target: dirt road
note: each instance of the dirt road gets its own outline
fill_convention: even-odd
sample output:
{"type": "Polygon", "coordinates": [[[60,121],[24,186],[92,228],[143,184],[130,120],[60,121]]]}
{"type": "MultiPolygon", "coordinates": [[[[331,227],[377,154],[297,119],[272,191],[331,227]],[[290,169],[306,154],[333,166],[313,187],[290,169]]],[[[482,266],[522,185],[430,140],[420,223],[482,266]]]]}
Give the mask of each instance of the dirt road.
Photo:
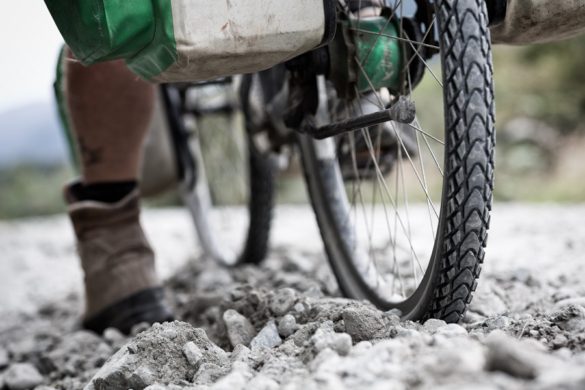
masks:
{"type": "MultiPolygon", "coordinates": [[[[451,325],[432,320],[423,325],[401,321],[392,313],[381,313],[364,302],[352,302],[337,296],[336,286],[321,252],[321,245],[311,211],[303,207],[279,207],[273,237],[273,252],[263,267],[227,270],[200,259],[189,218],[182,210],[157,210],[145,212],[145,226],[159,254],[158,267],[165,279],[179,318],[193,325],[178,322],[154,327],[128,339],[111,329],[102,338],[76,329],[80,305],[81,278],[68,221],[63,217],[0,223],[0,388],[25,389],[43,385],[67,389],[125,389],[246,389],[330,389],[356,388],[389,389],[585,389],[585,206],[556,206],[496,205],[485,263],[478,290],[463,324],[451,325]]],[[[236,232],[225,231],[227,244],[236,232]]]]}

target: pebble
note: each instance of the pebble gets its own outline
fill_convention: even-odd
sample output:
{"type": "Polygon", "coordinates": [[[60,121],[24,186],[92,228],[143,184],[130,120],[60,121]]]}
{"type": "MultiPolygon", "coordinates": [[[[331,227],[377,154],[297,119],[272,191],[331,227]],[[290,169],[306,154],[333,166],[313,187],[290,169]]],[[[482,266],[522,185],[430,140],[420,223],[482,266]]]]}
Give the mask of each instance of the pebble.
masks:
{"type": "Polygon", "coordinates": [[[238,344],[234,349],[231,354],[230,359],[233,363],[238,362],[242,362],[246,363],[248,362],[250,358],[251,350],[247,347],[241,344],[238,344]]]}
{"type": "Polygon", "coordinates": [[[557,311],[550,316],[551,321],[558,325],[561,329],[577,333],[585,332],[585,308],[572,304],[567,305],[563,306],[557,311]]]}
{"type": "Polygon", "coordinates": [[[286,314],[278,323],[278,331],[280,335],[284,338],[286,338],[293,334],[297,329],[298,328],[296,322],[296,320],[294,316],[290,314],[286,314]]]}
{"type": "Polygon", "coordinates": [[[277,316],[282,316],[287,313],[291,310],[295,304],[297,298],[295,290],[288,288],[283,288],[276,291],[270,302],[270,310],[277,316]]]}
{"type": "Polygon", "coordinates": [[[190,341],[183,346],[183,353],[187,360],[191,366],[197,367],[203,358],[203,354],[198,346],[194,342],[190,341]]]}
{"type": "Polygon", "coordinates": [[[488,332],[490,332],[497,329],[505,329],[509,327],[511,325],[512,321],[509,317],[505,316],[498,316],[496,317],[491,317],[485,320],[484,323],[488,332]]]}
{"type": "Polygon", "coordinates": [[[262,348],[266,348],[270,349],[278,346],[283,342],[279,335],[275,322],[271,319],[264,327],[253,339],[250,344],[252,350],[262,348]]]}
{"type": "Polygon", "coordinates": [[[24,390],[31,389],[39,385],[43,382],[43,377],[33,365],[28,363],[18,363],[10,365],[4,373],[4,379],[5,385],[11,390],[24,390]]]}
{"type": "Polygon", "coordinates": [[[569,298],[558,301],[555,305],[555,307],[560,308],[564,306],[573,305],[582,306],[585,310],[585,297],[577,297],[575,298],[569,298]]]}
{"type": "Polygon", "coordinates": [[[346,333],[335,333],[333,330],[333,325],[329,320],[320,327],[310,339],[316,353],[318,353],[327,348],[329,348],[337,352],[339,355],[344,356],[348,354],[352,346],[352,341],[351,336],[346,333]]]}
{"type": "Polygon", "coordinates": [[[532,349],[529,344],[521,343],[513,338],[498,330],[489,334],[485,341],[488,348],[487,361],[487,366],[490,371],[500,371],[521,379],[534,379],[538,373],[538,368],[535,359],[535,355],[537,351],[532,349]]]}
{"type": "Polygon", "coordinates": [[[382,314],[379,310],[372,309],[365,307],[357,307],[346,309],[342,312],[342,316],[345,326],[345,330],[352,338],[354,342],[373,339],[383,337],[385,332],[385,325],[382,314]]]}
{"type": "Polygon", "coordinates": [[[438,329],[447,325],[447,323],[443,320],[432,318],[426,321],[423,326],[424,330],[425,330],[430,333],[435,333],[438,329]]]}
{"type": "Polygon", "coordinates": [[[8,351],[5,349],[0,347],[0,369],[4,368],[8,366],[10,362],[8,351]]]}
{"type": "Polygon", "coordinates": [[[212,363],[203,363],[198,370],[194,376],[192,381],[196,384],[203,385],[210,384],[214,382],[226,374],[229,370],[229,368],[220,366],[216,364],[212,363]]]}
{"type": "Polygon", "coordinates": [[[436,330],[435,334],[440,335],[447,337],[453,337],[467,335],[468,333],[466,329],[460,325],[451,323],[439,328],[436,330]]]}
{"type": "Polygon", "coordinates": [[[226,326],[229,340],[232,347],[242,344],[248,346],[256,334],[256,330],[255,329],[248,319],[233,309],[229,309],[223,313],[223,319],[226,326]]]}

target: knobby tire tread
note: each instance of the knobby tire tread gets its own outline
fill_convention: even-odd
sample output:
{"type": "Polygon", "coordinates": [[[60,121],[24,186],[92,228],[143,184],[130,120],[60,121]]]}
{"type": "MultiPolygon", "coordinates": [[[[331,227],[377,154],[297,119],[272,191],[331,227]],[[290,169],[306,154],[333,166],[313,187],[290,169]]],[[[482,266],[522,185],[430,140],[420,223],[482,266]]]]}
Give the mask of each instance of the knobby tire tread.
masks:
{"type": "Polygon", "coordinates": [[[442,45],[446,49],[443,56],[445,112],[447,121],[446,179],[446,202],[444,231],[439,270],[434,281],[433,295],[425,318],[439,318],[449,322],[457,322],[461,320],[476,288],[485,254],[493,191],[495,130],[493,75],[489,32],[486,27],[488,18],[484,1],[476,0],[470,5],[467,0],[443,0],[438,5],[442,45]]]}

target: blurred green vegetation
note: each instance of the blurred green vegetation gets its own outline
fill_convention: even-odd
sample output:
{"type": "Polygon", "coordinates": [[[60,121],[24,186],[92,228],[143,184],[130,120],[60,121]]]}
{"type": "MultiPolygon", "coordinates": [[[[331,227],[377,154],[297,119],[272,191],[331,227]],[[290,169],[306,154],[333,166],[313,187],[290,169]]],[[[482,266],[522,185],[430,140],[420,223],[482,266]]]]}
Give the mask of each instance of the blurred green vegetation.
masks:
{"type": "Polygon", "coordinates": [[[497,200],[551,202],[585,202],[585,112],[585,36],[568,41],[523,47],[495,47],[494,54],[497,124],[498,133],[495,195],[497,200]]]}
{"type": "Polygon", "coordinates": [[[62,187],[72,176],[72,170],[67,167],[59,166],[44,167],[25,165],[0,170],[0,219],[45,215],[63,212],[65,208],[62,199],[62,187]]]}
{"type": "Polygon", "coordinates": [[[585,37],[567,41],[522,47],[496,47],[494,51],[494,60],[496,87],[496,100],[499,123],[503,123],[517,116],[526,116],[541,120],[555,127],[563,134],[571,133],[576,131],[585,132],[585,37]]]}

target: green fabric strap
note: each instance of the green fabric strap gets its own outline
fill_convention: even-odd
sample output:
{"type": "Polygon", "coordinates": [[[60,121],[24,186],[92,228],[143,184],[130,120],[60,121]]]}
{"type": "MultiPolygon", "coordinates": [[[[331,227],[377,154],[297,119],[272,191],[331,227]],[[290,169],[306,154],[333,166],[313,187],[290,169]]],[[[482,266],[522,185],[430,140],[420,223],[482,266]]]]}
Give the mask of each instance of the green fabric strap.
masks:
{"type": "Polygon", "coordinates": [[[152,0],[154,10],[155,30],[155,34],[153,40],[148,46],[135,56],[127,59],[127,63],[132,71],[147,80],[151,79],[160,74],[170,66],[176,62],[178,58],[174,33],[174,29],[171,0],[152,0]]]}
{"type": "Polygon", "coordinates": [[[133,71],[146,78],[152,78],[174,63],[177,58],[173,27],[171,0],[45,0],[46,5],[65,40],[77,58],[86,65],[114,59],[125,59],[133,71]]]}

